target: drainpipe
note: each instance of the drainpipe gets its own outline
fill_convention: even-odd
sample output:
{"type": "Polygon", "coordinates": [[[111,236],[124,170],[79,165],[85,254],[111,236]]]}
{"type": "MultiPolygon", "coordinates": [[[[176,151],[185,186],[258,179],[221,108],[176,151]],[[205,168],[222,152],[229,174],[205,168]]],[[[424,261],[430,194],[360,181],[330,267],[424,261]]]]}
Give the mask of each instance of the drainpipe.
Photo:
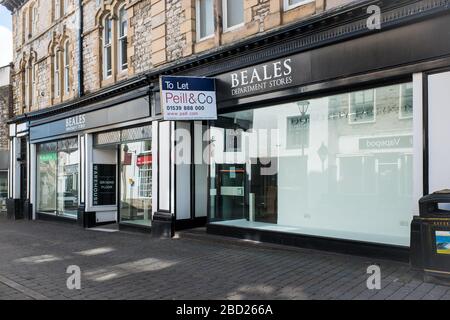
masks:
{"type": "Polygon", "coordinates": [[[78,41],[78,94],[81,98],[84,94],[84,79],[83,52],[83,30],[84,26],[83,17],[83,5],[82,0],[78,0],[79,12],[79,20],[78,41]]]}

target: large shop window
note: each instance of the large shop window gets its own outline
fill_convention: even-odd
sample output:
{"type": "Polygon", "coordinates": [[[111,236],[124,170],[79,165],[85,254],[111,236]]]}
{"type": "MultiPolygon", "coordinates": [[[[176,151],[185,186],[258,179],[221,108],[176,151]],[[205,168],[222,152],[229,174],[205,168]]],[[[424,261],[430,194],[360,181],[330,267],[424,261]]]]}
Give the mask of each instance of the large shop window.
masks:
{"type": "Polygon", "coordinates": [[[297,101],[280,105],[221,115],[211,128],[212,158],[210,169],[211,182],[210,221],[215,224],[385,244],[408,246],[413,205],[412,193],[413,153],[412,89],[410,82],[304,101],[297,101]]]}
{"type": "Polygon", "coordinates": [[[78,139],[72,138],[38,145],[37,162],[37,206],[38,212],[72,218],[77,218],[77,211],[79,203],[79,162],[78,139]]]}

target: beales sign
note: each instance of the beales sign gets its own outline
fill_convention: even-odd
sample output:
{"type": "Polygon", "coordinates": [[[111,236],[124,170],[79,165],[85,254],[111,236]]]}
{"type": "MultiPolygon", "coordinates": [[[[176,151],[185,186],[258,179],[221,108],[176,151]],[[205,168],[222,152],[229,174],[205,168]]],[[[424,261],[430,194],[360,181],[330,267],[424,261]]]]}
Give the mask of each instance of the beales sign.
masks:
{"type": "Polygon", "coordinates": [[[236,96],[257,91],[289,85],[293,83],[292,74],[292,59],[288,58],[281,61],[277,61],[272,63],[263,65],[258,68],[254,68],[250,70],[245,70],[233,73],[230,75],[231,79],[231,92],[232,96],[236,96]]]}
{"type": "Polygon", "coordinates": [[[161,98],[161,104],[164,120],[217,120],[217,110],[215,84],[215,79],[210,78],[190,77],[163,76],[160,78],[161,98]]]}
{"type": "Polygon", "coordinates": [[[222,101],[254,95],[284,89],[301,84],[309,80],[310,72],[310,60],[308,54],[303,54],[273,61],[222,75],[217,76],[217,87],[218,101],[222,101]]]}
{"type": "Polygon", "coordinates": [[[30,137],[32,141],[45,138],[59,136],[57,135],[69,134],[81,131],[118,123],[145,118],[150,116],[150,108],[147,97],[143,97],[125,102],[109,107],[100,109],[93,111],[80,114],[50,122],[37,125],[32,125],[30,129],[30,137]]]}
{"type": "Polygon", "coordinates": [[[65,121],[65,126],[66,132],[83,130],[86,126],[86,115],[84,114],[76,116],[69,118],[68,117],[65,121]]]}

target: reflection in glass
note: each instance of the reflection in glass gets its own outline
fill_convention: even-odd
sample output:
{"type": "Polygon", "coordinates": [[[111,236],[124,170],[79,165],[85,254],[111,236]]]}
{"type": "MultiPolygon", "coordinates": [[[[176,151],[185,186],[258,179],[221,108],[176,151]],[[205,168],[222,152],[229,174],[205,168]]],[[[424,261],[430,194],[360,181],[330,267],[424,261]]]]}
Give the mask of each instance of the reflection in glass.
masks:
{"type": "Polygon", "coordinates": [[[132,142],[121,145],[121,189],[120,218],[122,223],[129,223],[137,225],[151,226],[152,212],[152,166],[153,160],[151,144],[151,140],[145,140],[147,141],[132,142]]]}
{"type": "Polygon", "coordinates": [[[401,92],[400,97],[400,118],[403,119],[408,119],[413,117],[413,88],[412,83],[407,83],[409,84],[402,84],[400,88],[401,92]]]}
{"type": "Polygon", "coordinates": [[[366,123],[375,121],[375,105],[374,94],[375,90],[365,90],[363,91],[354,92],[350,94],[350,105],[349,120],[351,124],[366,123]]]}
{"type": "Polygon", "coordinates": [[[213,148],[210,170],[210,218],[213,223],[242,227],[405,246],[409,245],[409,226],[412,216],[412,202],[413,142],[412,119],[406,115],[412,113],[412,84],[400,84],[309,100],[221,115],[211,128],[211,137],[213,148]],[[227,138],[229,129],[242,129],[239,138],[240,148],[232,148],[227,138]]]}

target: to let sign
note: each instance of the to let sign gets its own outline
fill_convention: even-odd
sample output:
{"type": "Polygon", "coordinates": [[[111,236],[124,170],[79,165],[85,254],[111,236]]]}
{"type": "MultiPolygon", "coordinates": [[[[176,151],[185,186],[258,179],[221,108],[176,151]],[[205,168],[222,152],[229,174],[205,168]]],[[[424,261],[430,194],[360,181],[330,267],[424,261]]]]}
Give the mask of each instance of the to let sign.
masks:
{"type": "Polygon", "coordinates": [[[163,76],[160,78],[161,96],[161,102],[164,120],[217,120],[217,109],[215,83],[215,79],[210,78],[192,77],[163,76]]]}

